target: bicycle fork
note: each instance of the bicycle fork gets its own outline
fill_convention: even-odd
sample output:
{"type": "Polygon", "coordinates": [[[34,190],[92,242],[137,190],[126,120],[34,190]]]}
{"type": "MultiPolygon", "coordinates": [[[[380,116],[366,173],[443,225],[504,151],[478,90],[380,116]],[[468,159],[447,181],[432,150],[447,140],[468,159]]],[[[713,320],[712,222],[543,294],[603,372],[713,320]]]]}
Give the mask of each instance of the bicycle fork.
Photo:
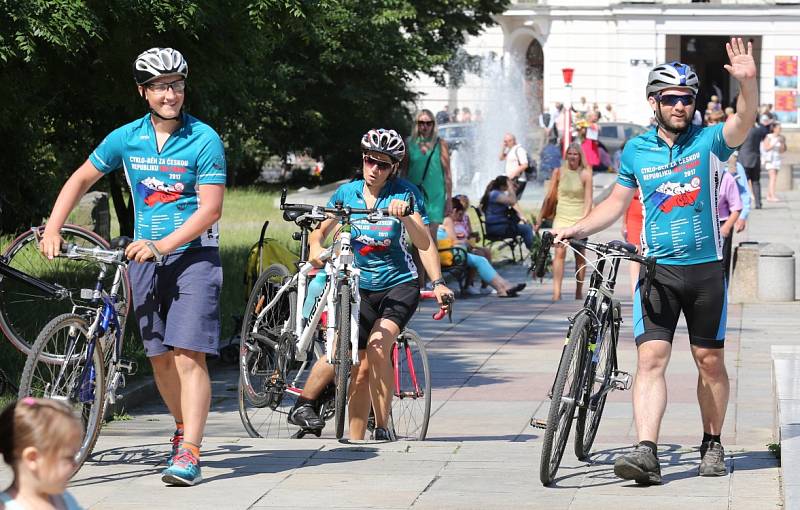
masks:
{"type": "Polygon", "coordinates": [[[409,397],[412,398],[419,398],[423,396],[423,392],[420,390],[415,369],[410,345],[405,341],[403,341],[404,349],[409,372],[409,376],[414,387],[414,391],[401,391],[400,380],[400,341],[396,341],[393,346],[394,372],[394,396],[401,399],[409,397]]]}

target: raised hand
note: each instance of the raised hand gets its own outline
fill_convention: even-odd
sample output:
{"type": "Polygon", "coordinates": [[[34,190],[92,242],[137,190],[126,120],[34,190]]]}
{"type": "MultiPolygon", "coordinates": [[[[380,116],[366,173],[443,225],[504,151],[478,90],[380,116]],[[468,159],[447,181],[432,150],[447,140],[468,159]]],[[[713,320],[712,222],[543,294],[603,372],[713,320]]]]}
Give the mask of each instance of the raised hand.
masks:
{"type": "Polygon", "coordinates": [[[752,42],[748,42],[746,48],[742,38],[731,38],[730,42],[725,44],[730,63],[723,66],[731,76],[741,82],[745,80],[755,79],[757,70],[752,54],[752,42]]]}

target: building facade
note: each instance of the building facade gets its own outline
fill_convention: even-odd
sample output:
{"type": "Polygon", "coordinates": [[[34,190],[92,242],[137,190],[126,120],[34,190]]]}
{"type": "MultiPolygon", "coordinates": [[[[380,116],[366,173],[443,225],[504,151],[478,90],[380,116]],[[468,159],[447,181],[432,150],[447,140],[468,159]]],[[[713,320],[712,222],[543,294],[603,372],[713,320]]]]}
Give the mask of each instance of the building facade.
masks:
{"type": "MultiPolygon", "coordinates": [[[[505,13],[496,17],[497,24],[467,42],[466,51],[489,61],[498,61],[503,69],[522,69],[512,81],[512,87],[519,87],[531,120],[557,101],[578,103],[583,96],[589,105],[597,102],[603,112],[609,103],[619,119],[646,125],[652,114],[645,97],[646,78],[651,67],[664,61],[679,60],[694,66],[700,77],[702,86],[698,100],[701,110],[712,95],[718,95],[724,107],[734,102],[738,91],[723,65],[729,61],[724,46],[731,36],[740,36],[752,42],[758,71],[760,103],[773,105],[786,126],[798,126],[798,58],[800,54],[800,3],[769,0],[721,0],[705,2],[682,0],[639,2],[618,2],[610,0],[544,0],[513,2],[505,13]],[[574,68],[572,92],[564,86],[562,68],[574,68]]],[[[418,106],[437,111],[447,103],[451,109],[467,107],[473,111],[491,107],[486,77],[468,73],[465,81],[458,89],[438,87],[430,80],[421,78],[414,84],[421,97],[418,106]]]]}

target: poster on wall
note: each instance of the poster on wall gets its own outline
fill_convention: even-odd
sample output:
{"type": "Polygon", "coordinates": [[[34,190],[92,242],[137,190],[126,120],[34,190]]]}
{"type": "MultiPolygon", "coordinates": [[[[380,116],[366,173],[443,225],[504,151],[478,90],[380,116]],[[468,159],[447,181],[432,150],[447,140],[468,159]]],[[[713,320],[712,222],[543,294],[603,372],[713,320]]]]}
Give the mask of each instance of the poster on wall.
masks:
{"type": "Polygon", "coordinates": [[[798,56],[775,56],[775,88],[797,89],[798,81],[798,56]]]}
{"type": "Polygon", "coordinates": [[[797,114],[798,108],[798,97],[797,90],[775,90],[775,97],[774,112],[779,122],[787,124],[796,124],[798,118],[797,114]]]}

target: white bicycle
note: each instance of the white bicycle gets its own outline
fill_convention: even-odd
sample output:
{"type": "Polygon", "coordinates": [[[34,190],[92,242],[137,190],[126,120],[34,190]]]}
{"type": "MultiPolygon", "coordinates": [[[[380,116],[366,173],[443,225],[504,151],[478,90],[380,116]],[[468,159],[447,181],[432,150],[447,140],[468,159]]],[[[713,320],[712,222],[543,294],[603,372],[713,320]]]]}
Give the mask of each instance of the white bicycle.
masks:
{"type": "MultiPolygon", "coordinates": [[[[319,416],[326,421],[334,418],[336,438],[344,435],[345,413],[351,367],[358,364],[358,340],[360,296],[358,291],[360,272],[355,266],[351,242],[351,215],[363,213],[368,221],[377,222],[389,217],[388,209],[354,209],[338,203],[332,208],[299,204],[285,204],[285,191],[280,201],[285,220],[294,222],[302,229],[294,237],[302,242],[298,273],[290,276],[288,269],[280,264],[271,265],[260,275],[251,293],[243,319],[240,350],[239,412],[249,436],[274,438],[301,437],[310,432],[288,424],[287,417],[307,378],[308,368],[324,355],[335,368],[335,380],[319,399],[319,416]],[[315,308],[307,320],[299,313],[306,299],[308,281],[314,268],[308,260],[308,234],[321,222],[331,217],[339,219],[341,226],[334,244],[318,257],[325,263],[326,283],[315,308]]],[[[395,397],[392,411],[394,431],[400,438],[425,439],[430,411],[430,379],[426,354],[417,334],[407,328],[400,334],[393,350],[395,373],[395,397]]],[[[311,431],[318,437],[322,431],[311,431]]]]}

